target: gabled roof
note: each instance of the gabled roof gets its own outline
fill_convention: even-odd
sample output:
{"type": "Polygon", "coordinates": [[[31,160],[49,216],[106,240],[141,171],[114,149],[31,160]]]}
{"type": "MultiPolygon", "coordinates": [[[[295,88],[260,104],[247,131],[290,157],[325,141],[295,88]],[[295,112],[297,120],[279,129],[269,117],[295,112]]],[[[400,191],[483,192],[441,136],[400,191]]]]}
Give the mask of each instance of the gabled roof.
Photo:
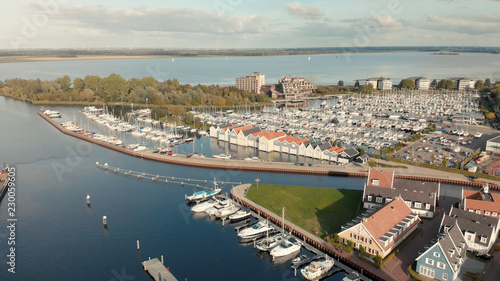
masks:
{"type": "Polygon", "coordinates": [[[338,148],[334,151],[338,154],[339,154],[347,150],[345,149],[347,148],[338,148]]]}
{"type": "Polygon", "coordinates": [[[496,193],[490,193],[492,192],[484,193],[483,191],[463,190],[464,205],[464,209],[467,210],[471,209],[478,210],[494,212],[500,213],[500,194],[496,193]]]}
{"type": "Polygon", "coordinates": [[[244,126],[242,125],[230,125],[232,126],[222,127],[223,130],[228,132],[232,129],[244,126]]]}
{"type": "Polygon", "coordinates": [[[281,131],[277,132],[271,132],[265,131],[267,132],[262,135],[259,137],[265,138],[269,140],[270,140],[281,137],[286,135],[285,133],[281,131]]]}
{"type": "MultiPolygon", "coordinates": [[[[399,196],[396,199],[386,204],[374,212],[361,222],[368,231],[368,232],[372,234],[373,238],[379,240],[382,238],[393,229],[398,226],[398,224],[407,218],[416,217],[416,221],[420,221],[417,215],[413,214],[413,212],[399,196]]],[[[399,239],[404,236],[400,235],[395,239],[394,238],[393,243],[389,243],[385,248],[389,248],[394,242],[399,240],[399,239]]]]}
{"type": "Polygon", "coordinates": [[[251,134],[256,133],[261,131],[261,128],[259,126],[255,126],[257,127],[254,127],[247,129],[241,131],[244,136],[247,136],[251,134]]]}
{"type": "Polygon", "coordinates": [[[336,152],[336,150],[340,149],[336,146],[333,147],[331,147],[327,149],[329,152],[336,152]]]}
{"type": "Polygon", "coordinates": [[[323,143],[319,145],[320,150],[322,151],[329,150],[327,149],[331,148],[331,144],[327,142],[328,143],[323,143]]]}
{"type": "Polygon", "coordinates": [[[389,188],[393,188],[394,178],[394,174],[392,171],[388,171],[380,170],[370,169],[368,177],[367,186],[375,186],[389,188]]]}
{"type": "Polygon", "coordinates": [[[344,153],[349,157],[353,157],[360,154],[359,153],[356,149],[355,149],[351,148],[346,150],[345,151],[344,153]]]}
{"type": "Polygon", "coordinates": [[[233,129],[236,134],[238,134],[240,131],[248,129],[253,128],[253,125],[244,125],[246,126],[238,127],[233,129]]]}
{"type": "Polygon", "coordinates": [[[485,246],[489,245],[491,239],[497,236],[493,234],[497,231],[499,220],[491,217],[478,214],[464,210],[452,207],[450,210],[449,216],[445,214],[441,223],[440,231],[445,231],[445,228],[453,226],[455,223],[458,224],[463,233],[468,232],[475,233],[475,239],[474,243],[485,246]],[[481,242],[481,237],[486,237],[486,242],[481,242]]]}
{"type": "Polygon", "coordinates": [[[266,130],[262,131],[260,131],[250,134],[255,137],[259,137],[269,132],[266,130]]]}
{"type": "Polygon", "coordinates": [[[450,267],[454,272],[459,271],[468,247],[459,225],[453,225],[448,231],[444,233],[443,237],[439,239],[437,243],[440,247],[446,258],[450,267]],[[455,265],[459,265],[457,269],[455,269],[455,265]]]}

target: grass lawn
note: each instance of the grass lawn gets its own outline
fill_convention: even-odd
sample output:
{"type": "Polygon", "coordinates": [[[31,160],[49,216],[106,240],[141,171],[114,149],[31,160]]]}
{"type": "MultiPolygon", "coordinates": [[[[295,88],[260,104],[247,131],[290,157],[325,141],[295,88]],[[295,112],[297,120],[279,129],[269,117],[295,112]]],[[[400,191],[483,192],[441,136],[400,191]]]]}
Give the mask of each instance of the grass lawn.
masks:
{"type": "Polygon", "coordinates": [[[247,194],[247,198],[253,201],[267,209],[281,216],[282,212],[282,207],[286,207],[285,214],[285,218],[309,232],[315,234],[319,237],[323,238],[328,235],[339,232],[342,225],[349,221],[357,215],[359,205],[361,204],[362,191],[356,190],[296,186],[259,184],[258,190],[255,184],[253,184],[247,194]]]}

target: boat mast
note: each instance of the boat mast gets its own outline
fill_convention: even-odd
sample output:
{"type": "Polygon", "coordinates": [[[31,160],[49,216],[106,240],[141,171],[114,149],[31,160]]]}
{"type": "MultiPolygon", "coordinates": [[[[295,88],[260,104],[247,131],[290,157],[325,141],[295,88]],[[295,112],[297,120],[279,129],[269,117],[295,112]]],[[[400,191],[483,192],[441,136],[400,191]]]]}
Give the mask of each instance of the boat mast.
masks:
{"type": "Polygon", "coordinates": [[[285,231],[285,227],[284,218],[285,207],[283,207],[282,210],[282,219],[283,231],[282,231],[284,235],[285,231]]]}

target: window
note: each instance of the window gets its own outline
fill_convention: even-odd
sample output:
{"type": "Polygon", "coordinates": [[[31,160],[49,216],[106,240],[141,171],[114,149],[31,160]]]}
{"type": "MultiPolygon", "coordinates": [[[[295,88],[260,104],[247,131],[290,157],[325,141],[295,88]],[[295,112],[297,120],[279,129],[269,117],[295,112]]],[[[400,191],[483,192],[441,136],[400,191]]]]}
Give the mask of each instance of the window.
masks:
{"type": "Polygon", "coordinates": [[[428,210],[429,210],[431,205],[429,204],[431,203],[426,203],[425,205],[425,209],[428,210]]]}
{"type": "Polygon", "coordinates": [[[415,204],[415,208],[421,208],[421,202],[415,202],[414,206],[415,204]]]}
{"type": "Polygon", "coordinates": [[[434,252],[433,255],[434,257],[438,257],[439,258],[440,257],[440,253],[438,252],[434,252]]]}
{"type": "Polygon", "coordinates": [[[434,264],[434,260],[430,259],[431,258],[426,258],[425,263],[430,265],[433,266],[434,264]]]}
{"type": "Polygon", "coordinates": [[[427,276],[431,278],[434,278],[435,272],[434,270],[421,265],[419,269],[419,273],[425,276],[427,276]]]}
{"type": "Polygon", "coordinates": [[[367,196],[367,201],[371,201],[370,202],[372,201],[372,196],[370,195],[367,196]]]}
{"type": "Polygon", "coordinates": [[[467,210],[470,212],[474,212],[474,210],[472,209],[467,210]]]}
{"type": "Polygon", "coordinates": [[[481,214],[481,210],[476,210],[477,215],[478,214],[481,214]]]}
{"type": "Polygon", "coordinates": [[[437,267],[444,270],[446,269],[446,265],[445,264],[441,262],[437,262],[437,267]]]}
{"type": "Polygon", "coordinates": [[[405,202],[408,206],[409,207],[410,207],[411,209],[412,205],[411,201],[405,201],[405,202]]]}
{"type": "Polygon", "coordinates": [[[378,196],[376,198],[376,202],[378,203],[382,203],[382,197],[378,196]]]}
{"type": "Polygon", "coordinates": [[[481,236],[480,240],[482,244],[483,243],[486,243],[487,241],[487,237],[485,236],[481,236]]]}
{"type": "Polygon", "coordinates": [[[378,255],[379,251],[378,253],[378,250],[373,250],[373,254],[376,255],[378,255]]]}
{"type": "Polygon", "coordinates": [[[351,232],[351,237],[355,239],[356,239],[356,234],[352,233],[351,232]]]}
{"type": "Polygon", "coordinates": [[[443,273],[442,278],[442,280],[448,280],[448,274],[447,273],[443,273]]]}
{"type": "Polygon", "coordinates": [[[491,214],[490,211],[485,211],[485,215],[489,215],[488,216],[491,214]]]}
{"type": "Polygon", "coordinates": [[[370,244],[372,244],[372,240],[371,239],[367,239],[367,243],[370,244]]]}
{"type": "Polygon", "coordinates": [[[377,179],[372,179],[372,185],[379,185],[379,180],[377,179]]]}
{"type": "Polygon", "coordinates": [[[391,200],[393,199],[389,197],[388,196],[385,200],[386,203],[393,201],[391,200]]]}
{"type": "Polygon", "coordinates": [[[495,217],[499,214],[497,212],[494,212],[493,211],[492,216],[496,216],[495,217]]]}

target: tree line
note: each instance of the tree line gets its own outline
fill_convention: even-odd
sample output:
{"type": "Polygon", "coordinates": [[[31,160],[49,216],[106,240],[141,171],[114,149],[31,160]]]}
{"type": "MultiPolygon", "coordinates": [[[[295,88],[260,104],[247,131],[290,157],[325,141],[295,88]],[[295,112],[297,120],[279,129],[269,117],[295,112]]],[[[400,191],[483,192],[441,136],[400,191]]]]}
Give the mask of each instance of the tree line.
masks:
{"type": "Polygon", "coordinates": [[[218,85],[198,85],[180,84],[177,79],[171,79],[161,82],[152,77],[124,79],[119,74],[112,74],[107,77],[88,75],[83,78],[71,79],[68,75],[52,80],[28,79],[9,79],[4,82],[0,80],[0,94],[14,98],[34,102],[42,101],[53,102],[117,102],[158,105],[160,106],[173,105],[193,106],[202,105],[228,106],[241,105],[265,101],[263,95],[238,89],[234,86],[222,87],[218,85]]]}

